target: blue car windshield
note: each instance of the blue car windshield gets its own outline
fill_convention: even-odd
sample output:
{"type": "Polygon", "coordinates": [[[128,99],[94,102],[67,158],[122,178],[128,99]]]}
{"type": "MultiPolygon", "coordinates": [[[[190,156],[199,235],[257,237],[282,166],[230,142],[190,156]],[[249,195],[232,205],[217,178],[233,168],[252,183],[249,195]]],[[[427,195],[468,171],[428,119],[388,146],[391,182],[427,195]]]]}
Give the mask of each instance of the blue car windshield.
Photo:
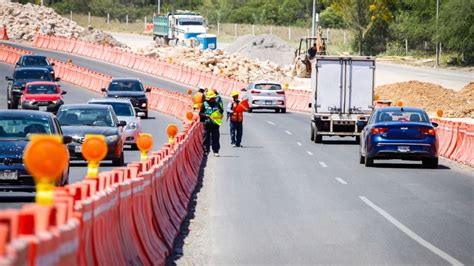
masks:
{"type": "Polygon", "coordinates": [[[108,89],[110,91],[138,91],[136,92],[144,91],[143,87],[141,83],[137,81],[112,81],[109,86],[108,89]]]}
{"type": "Polygon", "coordinates": [[[43,81],[52,81],[52,77],[49,71],[47,70],[35,70],[31,69],[25,70],[27,69],[23,70],[19,70],[15,71],[14,78],[18,80],[19,79],[29,79],[43,81]]]}
{"type": "Polygon", "coordinates": [[[25,56],[22,60],[22,66],[48,66],[49,64],[49,63],[46,58],[46,57],[25,56]]]}
{"type": "Polygon", "coordinates": [[[116,115],[119,116],[134,116],[133,109],[132,105],[128,103],[110,102],[93,102],[90,104],[95,104],[108,105],[112,106],[116,115]]]}
{"type": "Polygon", "coordinates": [[[59,93],[57,87],[54,85],[29,85],[27,89],[27,94],[57,94],[59,93]]]}
{"type": "Polygon", "coordinates": [[[425,123],[429,123],[429,118],[427,114],[425,112],[421,111],[404,111],[398,110],[396,111],[382,111],[378,113],[375,119],[376,124],[377,123],[382,122],[410,122],[425,123]]]}
{"type": "Polygon", "coordinates": [[[21,117],[0,116],[0,140],[20,140],[27,139],[29,134],[52,134],[52,130],[50,124],[49,119],[45,117],[43,118],[29,116],[25,116],[21,117]]]}
{"type": "Polygon", "coordinates": [[[112,113],[107,109],[83,108],[69,108],[67,109],[60,109],[57,115],[59,121],[62,126],[92,126],[111,127],[115,127],[114,121],[112,117],[112,113]]]}

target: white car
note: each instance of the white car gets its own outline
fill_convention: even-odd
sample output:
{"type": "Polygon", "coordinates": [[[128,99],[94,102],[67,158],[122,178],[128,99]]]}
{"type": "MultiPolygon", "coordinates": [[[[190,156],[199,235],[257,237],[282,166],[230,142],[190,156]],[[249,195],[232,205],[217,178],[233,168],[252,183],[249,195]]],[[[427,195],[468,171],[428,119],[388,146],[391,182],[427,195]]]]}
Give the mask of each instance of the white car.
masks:
{"type": "Polygon", "coordinates": [[[100,99],[92,99],[87,102],[91,104],[111,105],[119,120],[121,121],[125,121],[126,123],[123,134],[125,141],[125,145],[131,145],[131,149],[137,150],[136,140],[141,132],[142,128],[141,121],[140,117],[137,116],[133,106],[129,99],[102,98],[100,99]]]}
{"type": "Polygon", "coordinates": [[[248,85],[246,89],[246,94],[244,98],[248,99],[249,104],[249,108],[248,112],[251,112],[256,109],[272,109],[278,112],[286,113],[286,101],[285,92],[281,84],[277,82],[265,81],[255,81],[248,85]]]}

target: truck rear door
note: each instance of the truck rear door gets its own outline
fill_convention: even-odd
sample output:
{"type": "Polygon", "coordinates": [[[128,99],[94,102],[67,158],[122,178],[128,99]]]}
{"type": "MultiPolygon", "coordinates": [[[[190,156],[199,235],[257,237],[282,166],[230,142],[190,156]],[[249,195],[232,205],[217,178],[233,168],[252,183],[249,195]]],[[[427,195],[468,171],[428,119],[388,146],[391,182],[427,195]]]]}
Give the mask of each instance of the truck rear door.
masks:
{"type": "Polygon", "coordinates": [[[329,59],[322,58],[315,61],[313,69],[313,82],[315,82],[316,93],[314,93],[315,97],[315,110],[319,113],[337,113],[341,112],[343,107],[342,105],[344,85],[344,65],[342,60],[327,58],[329,59]]]}
{"type": "Polygon", "coordinates": [[[346,67],[347,74],[346,78],[347,82],[344,109],[345,113],[370,113],[371,111],[370,105],[372,105],[375,69],[375,60],[348,60],[346,67]]]}

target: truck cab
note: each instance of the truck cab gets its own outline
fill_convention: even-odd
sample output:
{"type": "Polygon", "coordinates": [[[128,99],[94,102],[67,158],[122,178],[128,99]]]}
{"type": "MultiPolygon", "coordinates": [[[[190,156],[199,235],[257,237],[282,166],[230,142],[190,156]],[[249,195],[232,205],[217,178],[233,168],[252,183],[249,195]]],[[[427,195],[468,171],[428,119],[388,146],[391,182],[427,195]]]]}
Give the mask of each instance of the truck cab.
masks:
{"type": "Polygon", "coordinates": [[[172,39],[177,45],[179,42],[191,39],[196,39],[196,35],[205,34],[206,32],[205,22],[204,18],[197,13],[191,12],[179,12],[179,11],[173,14],[169,13],[163,16],[155,16],[153,19],[154,27],[153,32],[153,36],[154,40],[159,40],[165,44],[169,44],[172,39]]]}
{"type": "Polygon", "coordinates": [[[323,136],[327,136],[356,137],[356,141],[359,141],[360,133],[367,122],[373,109],[375,68],[375,58],[371,57],[343,57],[317,56],[312,66],[312,78],[311,82],[312,90],[312,101],[309,105],[312,110],[311,121],[311,140],[317,143],[321,143],[323,136]]]}

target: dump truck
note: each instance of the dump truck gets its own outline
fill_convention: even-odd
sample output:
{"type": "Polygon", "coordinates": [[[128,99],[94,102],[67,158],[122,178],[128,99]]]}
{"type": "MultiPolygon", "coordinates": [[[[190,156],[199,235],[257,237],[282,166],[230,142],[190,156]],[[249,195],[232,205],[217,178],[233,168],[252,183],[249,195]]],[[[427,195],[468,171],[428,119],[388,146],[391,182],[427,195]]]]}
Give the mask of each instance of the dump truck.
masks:
{"type": "Polygon", "coordinates": [[[197,35],[204,34],[206,33],[205,21],[203,17],[197,13],[186,11],[179,11],[174,13],[169,13],[165,15],[157,15],[153,17],[153,40],[166,45],[173,44],[180,44],[180,42],[191,39],[196,40],[197,35]]]}
{"type": "Polygon", "coordinates": [[[312,89],[312,96],[309,105],[312,111],[311,120],[311,140],[317,143],[321,143],[324,136],[356,137],[358,143],[360,134],[367,122],[373,109],[374,97],[375,58],[371,57],[345,57],[317,56],[312,65],[311,85],[312,89]]]}

